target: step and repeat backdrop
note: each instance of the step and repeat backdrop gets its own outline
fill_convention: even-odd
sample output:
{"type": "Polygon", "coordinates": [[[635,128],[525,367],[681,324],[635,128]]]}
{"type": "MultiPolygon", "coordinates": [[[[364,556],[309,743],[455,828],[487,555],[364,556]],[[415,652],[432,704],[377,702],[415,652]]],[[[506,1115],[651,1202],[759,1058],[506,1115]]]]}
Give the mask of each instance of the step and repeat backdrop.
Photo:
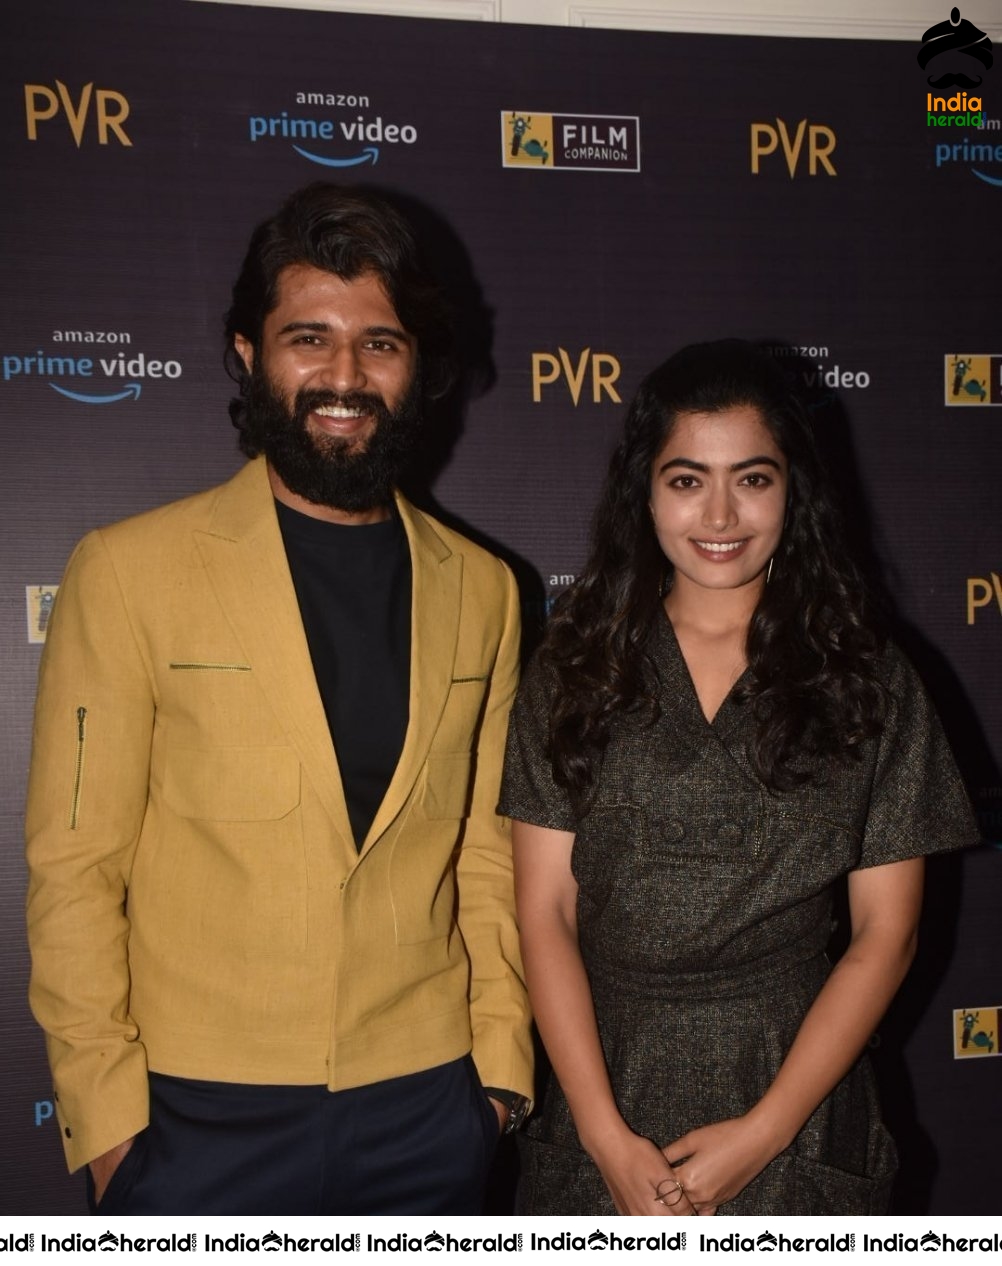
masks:
{"type": "Polygon", "coordinates": [[[895,600],[901,635],[937,700],[983,823],[986,846],[932,866],[921,950],[911,977],[872,1045],[888,1115],[903,1155],[898,1212],[987,1213],[997,1210],[1002,1107],[999,1019],[1002,1014],[1002,672],[1002,521],[1002,338],[997,241],[1002,205],[1002,69],[923,38],[883,42],[650,34],[410,20],[160,0],[154,5],[37,0],[4,17],[0,42],[3,292],[0,314],[0,504],[4,520],[0,599],[0,862],[2,1123],[0,1209],[34,1214],[82,1212],[82,1180],[65,1175],[41,1038],[27,1009],[22,812],[37,664],[55,591],[72,544],[88,529],[219,482],[239,466],[222,361],[222,314],[251,229],[294,188],[320,178],[371,185],[389,192],[414,216],[459,305],[466,372],[462,391],[437,415],[423,455],[419,495],[517,567],[530,636],[583,562],[591,508],[626,405],[642,374],[684,342],[733,335],[773,341],[810,392],[823,444],[845,482],[857,542],[895,600]],[[960,74],[972,82],[931,89],[928,80],[960,74]]]}

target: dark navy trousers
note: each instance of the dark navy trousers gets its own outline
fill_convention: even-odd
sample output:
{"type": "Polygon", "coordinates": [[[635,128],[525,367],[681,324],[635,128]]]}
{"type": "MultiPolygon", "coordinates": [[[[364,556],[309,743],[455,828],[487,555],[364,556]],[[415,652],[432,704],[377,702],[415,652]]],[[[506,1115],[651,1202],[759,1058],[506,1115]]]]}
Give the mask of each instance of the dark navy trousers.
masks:
{"type": "Polygon", "coordinates": [[[476,1214],[482,1211],[486,1180],[499,1135],[497,1116],[481,1085],[470,1056],[436,1068],[358,1088],[331,1092],[324,1086],[267,1086],[201,1081],[150,1074],[151,1118],[149,1127],[137,1136],[96,1208],[88,1172],[90,1210],[101,1215],[238,1214],[476,1214]]]}

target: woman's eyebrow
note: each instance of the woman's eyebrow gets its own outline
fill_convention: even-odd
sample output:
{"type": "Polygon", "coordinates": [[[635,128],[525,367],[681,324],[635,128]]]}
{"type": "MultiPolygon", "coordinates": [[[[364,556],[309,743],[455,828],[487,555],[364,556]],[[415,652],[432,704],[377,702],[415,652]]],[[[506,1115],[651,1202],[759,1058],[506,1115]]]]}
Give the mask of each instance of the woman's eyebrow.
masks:
{"type": "MultiPolygon", "coordinates": [[[[776,459],[765,455],[758,455],[733,464],[727,469],[732,472],[738,472],[759,465],[766,465],[780,471],[782,466],[776,459]]],[[[659,474],[673,467],[679,467],[706,473],[710,472],[710,466],[685,457],[675,457],[664,463],[659,469],[659,474]]]]}

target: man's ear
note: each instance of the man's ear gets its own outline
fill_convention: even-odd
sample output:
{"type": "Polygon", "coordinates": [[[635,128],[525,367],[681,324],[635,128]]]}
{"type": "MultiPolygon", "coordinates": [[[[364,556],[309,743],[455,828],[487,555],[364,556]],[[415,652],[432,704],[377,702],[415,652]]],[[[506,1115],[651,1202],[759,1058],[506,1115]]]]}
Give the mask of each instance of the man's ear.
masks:
{"type": "Polygon", "coordinates": [[[234,347],[237,354],[243,363],[248,374],[253,373],[254,351],[253,345],[247,338],[241,334],[238,333],[234,335],[233,342],[234,347]]]}

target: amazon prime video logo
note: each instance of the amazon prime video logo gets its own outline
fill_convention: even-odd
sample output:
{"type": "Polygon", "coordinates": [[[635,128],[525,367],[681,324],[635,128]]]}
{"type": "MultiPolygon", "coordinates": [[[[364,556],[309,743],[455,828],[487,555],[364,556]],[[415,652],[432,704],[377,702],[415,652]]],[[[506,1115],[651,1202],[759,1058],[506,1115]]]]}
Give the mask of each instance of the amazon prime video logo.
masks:
{"type": "Polygon", "coordinates": [[[87,354],[81,354],[83,344],[98,343],[131,344],[131,336],[126,332],[81,331],[55,329],[51,337],[56,347],[0,355],[0,378],[4,383],[41,382],[63,397],[81,403],[99,405],[139,400],[145,382],[152,380],[178,380],[183,373],[181,361],[150,356],[143,351],[87,350],[87,354]]]}
{"type": "MultiPolygon", "coordinates": [[[[411,123],[388,122],[380,115],[373,116],[353,110],[350,117],[338,119],[291,115],[286,109],[275,115],[253,115],[248,117],[248,136],[252,144],[276,140],[287,142],[296,153],[311,162],[329,168],[350,168],[376,163],[384,147],[398,145],[413,146],[418,140],[418,129],[411,123]]],[[[321,95],[298,93],[297,104],[310,104],[312,99],[321,95]]],[[[368,104],[368,97],[352,99],[368,104]]],[[[336,94],[328,94],[336,100],[336,94]]]]}

